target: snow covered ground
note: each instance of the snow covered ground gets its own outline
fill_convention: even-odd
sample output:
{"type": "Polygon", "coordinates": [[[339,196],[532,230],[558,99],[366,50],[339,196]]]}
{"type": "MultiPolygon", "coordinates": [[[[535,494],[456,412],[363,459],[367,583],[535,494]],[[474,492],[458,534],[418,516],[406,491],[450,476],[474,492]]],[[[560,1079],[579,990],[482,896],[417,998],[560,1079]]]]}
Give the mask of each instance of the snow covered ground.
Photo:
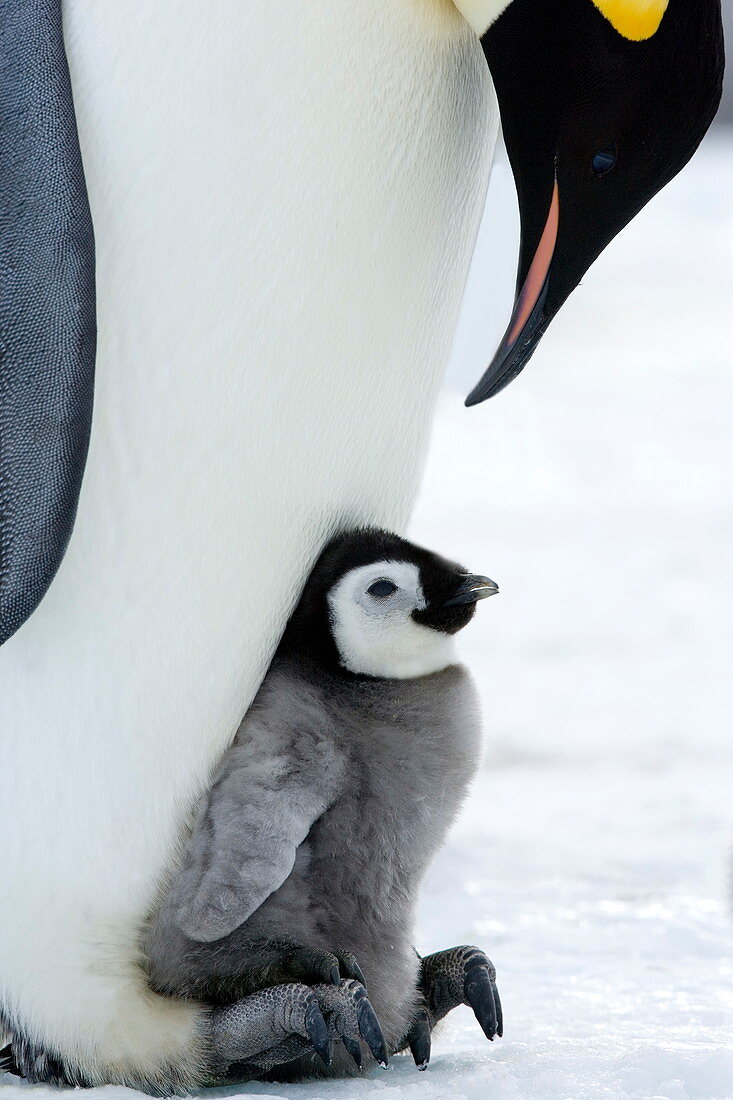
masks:
{"type": "MultiPolygon", "coordinates": [[[[218,1090],[212,1096],[366,1100],[587,1100],[591,1099],[724,1100],[733,1096],[733,929],[729,874],[733,865],[733,478],[733,339],[733,135],[711,138],[689,169],[609,248],[548,333],[536,357],[509,390],[478,410],[463,410],[459,397],[477,378],[508,314],[515,246],[511,183],[506,163],[498,163],[434,437],[413,536],[496,578],[503,593],[482,606],[465,636],[464,654],[483,690],[487,731],[487,760],[466,810],[427,882],[421,909],[419,947],[428,951],[467,941],[483,945],[497,965],[506,1018],[505,1039],[488,1045],[466,1009],[458,1010],[435,1039],[432,1064],[422,1075],[404,1058],[360,1081],[218,1090]]],[[[29,1100],[27,1089],[5,1076],[5,1097],[29,1100]]],[[[129,1090],[93,1090],[112,1100],[129,1090]]]]}

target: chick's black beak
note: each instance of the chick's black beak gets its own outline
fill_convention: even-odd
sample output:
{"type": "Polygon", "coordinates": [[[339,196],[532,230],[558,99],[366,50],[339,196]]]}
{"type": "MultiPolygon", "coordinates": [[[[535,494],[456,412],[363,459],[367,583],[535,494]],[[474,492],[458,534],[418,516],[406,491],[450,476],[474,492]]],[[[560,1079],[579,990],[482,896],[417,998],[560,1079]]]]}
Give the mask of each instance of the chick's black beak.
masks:
{"type": "Polygon", "coordinates": [[[498,593],[499,589],[497,584],[489,578],[484,576],[468,574],[464,576],[458,587],[450,598],[441,605],[446,608],[475,603],[481,600],[498,593]]]}

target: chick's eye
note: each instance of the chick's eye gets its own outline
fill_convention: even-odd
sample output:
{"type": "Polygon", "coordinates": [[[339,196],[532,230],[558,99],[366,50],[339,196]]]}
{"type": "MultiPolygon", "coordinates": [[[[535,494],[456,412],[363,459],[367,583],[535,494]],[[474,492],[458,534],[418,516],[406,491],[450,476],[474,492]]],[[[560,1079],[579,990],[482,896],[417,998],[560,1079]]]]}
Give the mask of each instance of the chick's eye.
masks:
{"type": "Polygon", "coordinates": [[[371,584],[367,590],[370,595],[380,598],[384,598],[391,595],[397,590],[397,586],[391,581],[384,579],[380,579],[371,584]]]}
{"type": "Polygon", "coordinates": [[[615,166],[617,158],[617,152],[615,146],[608,146],[596,152],[592,159],[591,164],[593,172],[596,176],[603,175],[609,171],[615,166]]]}

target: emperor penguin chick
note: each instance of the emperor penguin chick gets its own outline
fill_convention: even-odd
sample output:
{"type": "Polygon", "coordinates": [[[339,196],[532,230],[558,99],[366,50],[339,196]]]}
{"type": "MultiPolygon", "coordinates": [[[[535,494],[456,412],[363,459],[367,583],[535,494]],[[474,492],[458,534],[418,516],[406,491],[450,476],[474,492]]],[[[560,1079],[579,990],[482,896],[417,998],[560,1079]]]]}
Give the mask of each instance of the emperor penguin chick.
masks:
{"type": "Polygon", "coordinates": [[[157,991],[225,1005],[239,1000],[251,1014],[252,1045],[242,1054],[241,1029],[230,1075],[236,1079],[268,1073],[281,1079],[318,1071],[349,1072],[362,1061],[362,1038],[378,1062],[408,1045],[421,1069],[428,1065],[431,1027],[457,1003],[471,1004],[488,1038],[501,1033],[501,1012],[492,964],[477,948],[457,948],[420,960],[411,943],[418,886],[460,806],[480,755],[480,726],[475,691],[467,671],[456,662],[454,635],[472,619],[477,601],[498,592],[497,584],[385,531],[370,529],[350,532],[330,542],[315,565],[260,690],[219,767],[201,805],[179,871],[151,925],[148,947],[151,981],[157,991]]]}

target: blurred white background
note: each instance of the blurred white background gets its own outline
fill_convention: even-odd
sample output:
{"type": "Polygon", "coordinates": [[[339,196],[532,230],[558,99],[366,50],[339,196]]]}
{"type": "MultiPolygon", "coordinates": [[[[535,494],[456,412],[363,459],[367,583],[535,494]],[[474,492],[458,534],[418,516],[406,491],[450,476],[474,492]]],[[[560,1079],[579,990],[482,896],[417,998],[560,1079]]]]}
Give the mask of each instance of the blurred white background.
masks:
{"type": "Polygon", "coordinates": [[[509,389],[479,409],[464,410],[460,400],[480,375],[509,315],[518,229],[511,175],[505,159],[497,161],[412,535],[498,580],[502,594],[480,608],[463,647],[482,690],[487,730],[486,764],[464,816],[431,877],[421,913],[422,947],[431,950],[464,940],[484,946],[499,968],[507,1021],[504,1043],[484,1044],[466,1009],[451,1022],[429,1073],[434,1095],[504,1098],[730,1098],[733,1094],[733,946],[730,872],[733,864],[733,336],[733,130],[717,129],[691,164],[604,253],[553,324],[531,363],[509,389]]]}

